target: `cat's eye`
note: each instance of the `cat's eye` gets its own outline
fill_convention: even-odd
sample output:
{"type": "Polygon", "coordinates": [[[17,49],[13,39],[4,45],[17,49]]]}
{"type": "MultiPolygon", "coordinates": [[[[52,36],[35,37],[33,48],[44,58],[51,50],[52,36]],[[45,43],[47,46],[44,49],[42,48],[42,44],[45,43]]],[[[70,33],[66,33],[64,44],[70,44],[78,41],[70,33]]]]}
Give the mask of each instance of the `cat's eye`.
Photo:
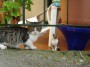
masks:
{"type": "Polygon", "coordinates": [[[30,32],[34,31],[34,27],[28,27],[29,32],[30,32]]]}
{"type": "Polygon", "coordinates": [[[36,30],[41,31],[41,26],[36,28],[38,29],[36,30]]]}

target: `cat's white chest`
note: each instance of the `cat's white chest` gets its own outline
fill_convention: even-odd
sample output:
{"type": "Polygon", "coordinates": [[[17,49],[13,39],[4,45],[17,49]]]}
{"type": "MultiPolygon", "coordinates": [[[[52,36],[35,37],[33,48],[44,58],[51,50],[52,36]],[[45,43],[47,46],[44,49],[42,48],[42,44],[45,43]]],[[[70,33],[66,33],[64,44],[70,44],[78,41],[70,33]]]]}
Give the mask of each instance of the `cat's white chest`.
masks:
{"type": "Polygon", "coordinates": [[[34,35],[30,34],[29,37],[29,39],[33,42],[34,42],[38,39],[39,35],[34,35]]]}
{"type": "Polygon", "coordinates": [[[52,45],[56,46],[58,43],[58,39],[52,39],[52,45]]]}

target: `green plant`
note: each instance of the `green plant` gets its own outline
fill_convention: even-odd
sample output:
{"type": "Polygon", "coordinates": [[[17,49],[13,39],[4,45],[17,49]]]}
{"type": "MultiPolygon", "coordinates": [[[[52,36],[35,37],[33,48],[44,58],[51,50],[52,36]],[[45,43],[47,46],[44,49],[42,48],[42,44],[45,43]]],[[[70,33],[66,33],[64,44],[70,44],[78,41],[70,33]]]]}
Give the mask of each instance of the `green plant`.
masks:
{"type": "MultiPolygon", "coordinates": [[[[25,0],[25,9],[29,10],[30,12],[31,10],[31,5],[33,5],[33,4],[32,0],[25,0]]],[[[24,0],[14,0],[20,5],[18,6],[22,6],[22,1],[24,0]]]]}
{"type": "Polygon", "coordinates": [[[2,11],[4,12],[5,16],[5,20],[8,21],[11,19],[13,19],[13,17],[15,17],[20,16],[20,15],[19,11],[20,7],[17,2],[9,1],[5,1],[3,4],[2,11]]]}
{"type": "MultiPolygon", "coordinates": [[[[7,0],[3,2],[2,11],[2,13],[3,11],[5,15],[5,19],[8,23],[9,20],[12,20],[18,17],[19,16],[21,16],[20,11],[21,6],[22,8],[22,1],[24,0],[13,0],[15,1],[9,0],[7,0]]],[[[31,5],[33,5],[33,4],[32,0],[25,0],[25,9],[29,10],[30,12],[31,10],[31,5]]]]}

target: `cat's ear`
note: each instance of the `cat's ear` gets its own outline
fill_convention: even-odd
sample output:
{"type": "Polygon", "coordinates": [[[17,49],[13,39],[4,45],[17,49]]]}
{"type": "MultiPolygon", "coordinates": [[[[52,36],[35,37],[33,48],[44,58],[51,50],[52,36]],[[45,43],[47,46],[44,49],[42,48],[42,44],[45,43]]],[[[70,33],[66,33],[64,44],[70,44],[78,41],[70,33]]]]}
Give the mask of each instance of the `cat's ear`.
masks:
{"type": "Polygon", "coordinates": [[[26,24],[31,24],[31,22],[27,20],[26,19],[26,24]]]}
{"type": "Polygon", "coordinates": [[[53,36],[56,40],[58,38],[57,35],[58,34],[53,34],[53,36]]]}

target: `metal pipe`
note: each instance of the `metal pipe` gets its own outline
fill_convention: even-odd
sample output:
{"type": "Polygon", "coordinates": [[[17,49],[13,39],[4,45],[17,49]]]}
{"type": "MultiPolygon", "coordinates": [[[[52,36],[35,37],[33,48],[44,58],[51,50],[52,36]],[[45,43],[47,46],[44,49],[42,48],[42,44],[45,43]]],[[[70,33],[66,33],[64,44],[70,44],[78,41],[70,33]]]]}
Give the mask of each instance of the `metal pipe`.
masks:
{"type": "Polygon", "coordinates": [[[22,14],[23,18],[22,16],[23,22],[24,25],[25,23],[25,0],[22,0],[22,12],[23,16],[22,14]]]}
{"type": "Polygon", "coordinates": [[[46,11],[45,9],[46,1],[44,0],[44,22],[45,24],[46,16],[45,10],[46,11]]]}

